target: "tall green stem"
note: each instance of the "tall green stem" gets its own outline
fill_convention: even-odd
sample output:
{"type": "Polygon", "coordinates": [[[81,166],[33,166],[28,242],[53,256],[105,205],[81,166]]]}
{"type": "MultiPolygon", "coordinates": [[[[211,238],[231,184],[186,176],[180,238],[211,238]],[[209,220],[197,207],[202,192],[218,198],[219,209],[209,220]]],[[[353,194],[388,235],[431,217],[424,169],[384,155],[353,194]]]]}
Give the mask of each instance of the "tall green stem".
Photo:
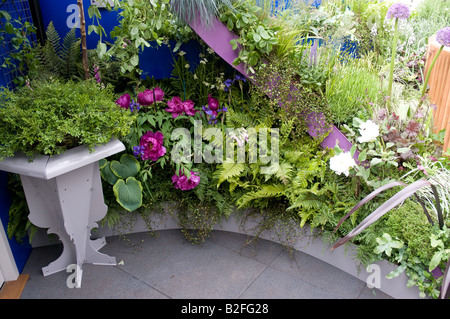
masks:
{"type": "Polygon", "coordinates": [[[390,72],[389,79],[388,89],[386,105],[387,106],[387,110],[389,111],[391,103],[392,88],[393,82],[393,75],[394,71],[395,59],[397,49],[398,35],[398,18],[396,18],[395,21],[394,34],[394,38],[392,43],[391,56],[390,72]]]}
{"type": "Polygon", "coordinates": [[[432,70],[440,54],[444,47],[444,45],[441,45],[441,46],[434,58],[430,66],[425,79],[421,93],[421,98],[418,107],[419,109],[423,103],[423,102],[425,99],[425,95],[427,88],[428,83],[431,73],[432,70]]]}

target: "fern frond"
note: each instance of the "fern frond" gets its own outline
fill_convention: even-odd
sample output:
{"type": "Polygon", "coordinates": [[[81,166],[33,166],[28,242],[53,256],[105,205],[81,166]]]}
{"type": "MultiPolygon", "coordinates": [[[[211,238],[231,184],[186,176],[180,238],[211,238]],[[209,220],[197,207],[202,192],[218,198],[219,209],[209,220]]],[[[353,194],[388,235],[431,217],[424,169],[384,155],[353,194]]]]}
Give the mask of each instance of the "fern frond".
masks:
{"type": "Polygon", "coordinates": [[[276,184],[272,185],[262,185],[259,190],[255,191],[249,192],[244,195],[237,200],[237,204],[238,208],[244,208],[248,206],[252,201],[260,199],[264,199],[275,198],[279,197],[284,196],[286,190],[286,186],[282,184],[276,184]]]}
{"type": "Polygon", "coordinates": [[[59,54],[61,62],[61,75],[65,78],[70,78],[77,74],[77,70],[76,63],[78,59],[81,55],[81,50],[80,43],[81,45],[81,40],[77,38],[75,28],[72,28],[66,35],[63,40],[63,43],[59,54]]]}
{"type": "Polygon", "coordinates": [[[244,172],[245,168],[246,170],[246,165],[243,163],[224,163],[220,165],[219,165],[217,169],[214,173],[214,178],[218,179],[217,180],[217,187],[218,187],[225,181],[231,178],[239,175],[244,172]]]}
{"type": "Polygon", "coordinates": [[[278,170],[275,174],[276,177],[282,181],[282,183],[286,185],[289,181],[291,177],[291,173],[293,169],[293,166],[290,164],[286,162],[284,162],[279,165],[279,169],[278,170]]]}

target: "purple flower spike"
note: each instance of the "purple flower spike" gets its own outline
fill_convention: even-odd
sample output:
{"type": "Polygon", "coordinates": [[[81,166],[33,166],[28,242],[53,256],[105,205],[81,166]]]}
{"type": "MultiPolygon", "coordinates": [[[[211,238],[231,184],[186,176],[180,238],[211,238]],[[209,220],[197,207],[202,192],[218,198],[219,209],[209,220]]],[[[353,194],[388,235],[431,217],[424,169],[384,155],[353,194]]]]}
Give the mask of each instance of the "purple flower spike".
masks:
{"type": "Polygon", "coordinates": [[[409,7],[405,4],[399,2],[394,4],[388,9],[386,17],[389,19],[397,18],[400,19],[408,19],[410,15],[410,11],[409,7]]]}
{"type": "Polygon", "coordinates": [[[436,37],[436,41],[441,45],[448,47],[450,47],[450,27],[444,27],[438,31],[436,37]]]}

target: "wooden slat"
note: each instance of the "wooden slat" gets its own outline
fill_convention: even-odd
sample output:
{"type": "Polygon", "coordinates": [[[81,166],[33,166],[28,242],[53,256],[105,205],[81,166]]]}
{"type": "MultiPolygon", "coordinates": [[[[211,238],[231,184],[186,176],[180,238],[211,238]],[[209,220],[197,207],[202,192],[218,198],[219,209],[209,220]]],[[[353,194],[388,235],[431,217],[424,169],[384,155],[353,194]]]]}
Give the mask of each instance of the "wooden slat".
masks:
{"type": "Polygon", "coordinates": [[[28,280],[29,276],[28,274],[23,274],[19,275],[18,279],[14,281],[9,281],[5,282],[1,290],[0,291],[0,299],[19,299],[26,284],[28,280]]]}
{"type": "MultiPolygon", "coordinates": [[[[436,62],[433,69],[428,83],[430,87],[429,96],[432,103],[437,105],[437,109],[434,113],[434,132],[437,133],[446,128],[446,133],[443,148],[444,153],[450,146],[450,69],[450,48],[445,47],[436,62]]],[[[441,46],[435,41],[436,36],[435,35],[429,38],[427,53],[427,61],[425,73],[426,74],[431,63],[441,46]]]]}

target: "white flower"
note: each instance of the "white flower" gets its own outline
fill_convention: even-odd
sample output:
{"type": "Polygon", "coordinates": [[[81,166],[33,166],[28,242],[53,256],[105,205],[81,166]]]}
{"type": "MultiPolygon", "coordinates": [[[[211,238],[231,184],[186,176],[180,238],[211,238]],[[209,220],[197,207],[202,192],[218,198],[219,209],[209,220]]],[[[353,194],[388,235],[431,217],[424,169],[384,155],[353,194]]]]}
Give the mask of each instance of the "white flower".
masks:
{"type": "Polygon", "coordinates": [[[245,143],[246,142],[248,142],[249,138],[249,136],[247,130],[244,128],[240,128],[236,130],[238,134],[237,136],[233,131],[228,133],[229,137],[233,139],[237,142],[238,147],[242,147],[245,143]]]}
{"type": "Polygon", "coordinates": [[[184,56],[186,53],[187,52],[181,51],[179,53],[180,56],[184,56]]]}
{"type": "Polygon", "coordinates": [[[379,126],[372,121],[370,120],[369,120],[364,123],[361,124],[360,127],[359,131],[361,135],[362,136],[358,138],[358,142],[362,143],[366,142],[370,142],[376,140],[376,139],[379,135],[379,126]]]}
{"type": "Polygon", "coordinates": [[[337,173],[339,175],[343,174],[347,176],[349,176],[349,171],[352,167],[356,166],[356,162],[355,161],[351,155],[350,152],[343,152],[335,156],[330,159],[330,169],[337,173]]]}

